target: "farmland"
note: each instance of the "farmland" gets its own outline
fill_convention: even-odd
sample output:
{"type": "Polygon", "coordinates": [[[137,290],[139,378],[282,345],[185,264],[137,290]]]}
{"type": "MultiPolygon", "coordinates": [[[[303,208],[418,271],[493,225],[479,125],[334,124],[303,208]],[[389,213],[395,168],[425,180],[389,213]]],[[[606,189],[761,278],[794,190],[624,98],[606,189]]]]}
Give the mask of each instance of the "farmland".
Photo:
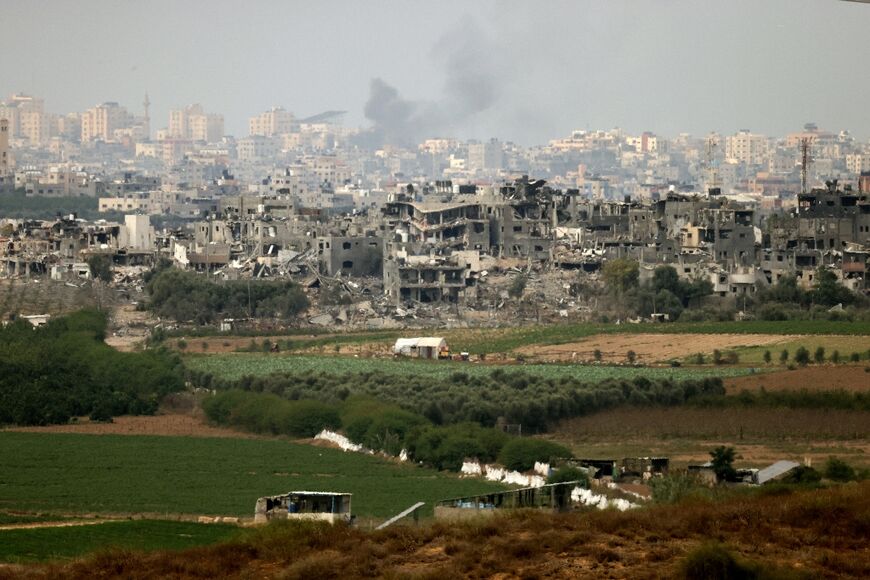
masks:
{"type": "Polygon", "coordinates": [[[418,360],[372,359],[337,356],[297,355],[258,353],[233,353],[185,357],[185,365],[192,369],[209,373],[226,380],[235,380],[247,375],[254,376],[264,376],[274,373],[289,373],[326,372],[336,374],[368,372],[380,372],[386,374],[448,379],[452,374],[459,372],[472,376],[487,376],[497,369],[507,371],[516,370],[546,379],[568,377],[590,382],[596,382],[609,379],[630,379],[641,376],[651,379],[694,379],[715,376],[738,376],[751,373],[751,369],[736,367],[703,368],[667,367],[656,368],[620,366],[563,364],[491,365],[418,360]]]}
{"type": "Polygon", "coordinates": [[[0,435],[0,457],[4,457],[0,501],[0,509],[34,510],[65,514],[92,512],[98,513],[197,514],[250,516],[257,497],[299,489],[340,491],[354,493],[353,512],[363,518],[385,518],[419,501],[425,501],[430,514],[434,500],[502,488],[494,483],[462,479],[409,465],[402,465],[379,458],[279,440],[254,440],[214,438],[15,433],[3,431],[0,435]]]}
{"type": "MultiPolygon", "coordinates": [[[[268,338],[273,342],[280,340],[288,341],[293,350],[304,352],[335,352],[363,354],[384,353],[396,338],[421,335],[444,335],[454,352],[465,351],[475,354],[508,353],[535,345],[562,345],[587,339],[596,335],[619,334],[640,335],[644,334],[739,335],[753,334],[768,335],[838,335],[853,336],[870,335],[870,322],[839,322],[816,320],[812,321],[751,321],[706,323],[628,324],[579,323],[491,328],[447,329],[415,329],[312,334],[312,329],[295,329],[279,335],[273,333],[259,338],[268,338]]],[[[253,337],[223,336],[196,337],[201,329],[190,328],[188,340],[190,351],[203,352],[202,343],[207,344],[206,351],[218,352],[249,347],[253,337]]]]}
{"type": "Polygon", "coordinates": [[[201,524],[189,522],[149,520],[108,520],[94,525],[32,528],[0,531],[0,562],[29,562],[53,559],[68,559],[98,550],[113,548],[136,550],[179,550],[213,543],[240,535],[239,527],[228,524],[201,524]]]}

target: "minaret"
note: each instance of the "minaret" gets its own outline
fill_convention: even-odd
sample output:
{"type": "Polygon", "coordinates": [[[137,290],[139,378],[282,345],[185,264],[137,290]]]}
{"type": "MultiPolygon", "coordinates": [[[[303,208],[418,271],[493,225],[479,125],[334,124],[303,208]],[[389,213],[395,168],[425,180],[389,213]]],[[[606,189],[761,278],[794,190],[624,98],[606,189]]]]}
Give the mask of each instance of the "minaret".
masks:
{"type": "Polygon", "coordinates": [[[143,104],[144,110],[144,121],[143,125],[144,131],[148,140],[150,140],[150,119],[149,108],[151,103],[147,91],[145,97],[143,104]]]}

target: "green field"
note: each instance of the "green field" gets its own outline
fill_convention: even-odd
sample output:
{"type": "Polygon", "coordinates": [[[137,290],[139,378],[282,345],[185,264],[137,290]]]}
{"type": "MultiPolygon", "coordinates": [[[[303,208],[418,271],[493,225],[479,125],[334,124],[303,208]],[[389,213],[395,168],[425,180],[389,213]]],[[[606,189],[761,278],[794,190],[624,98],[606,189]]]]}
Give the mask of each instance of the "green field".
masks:
{"type": "Polygon", "coordinates": [[[505,488],[487,481],[466,479],[410,465],[402,465],[375,457],[277,440],[174,437],[47,434],[0,432],[0,511],[19,509],[60,513],[101,513],[196,514],[252,517],[256,498],[296,490],[353,492],[353,513],[363,518],[386,518],[419,501],[424,501],[431,515],[433,501],[505,488]]]}
{"type": "Polygon", "coordinates": [[[191,369],[211,373],[217,377],[230,380],[238,379],[246,375],[261,376],[277,373],[303,373],[308,371],[337,374],[379,371],[387,374],[437,377],[446,379],[455,373],[464,373],[471,376],[488,375],[499,369],[505,372],[522,372],[546,378],[572,377],[583,381],[594,382],[610,379],[629,379],[640,376],[650,379],[693,379],[714,376],[738,376],[752,373],[753,369],[741,367],[689,368],[561,364],[492,365],[447,361],[428,361],[422,360],[357,358],[345,356],[276,354],[272,353],[232,353],[208,355],[187,355],[184,363],[191,369]]]}
{"type": "Polygon", "coordinates": [[[151,520],[108,520],[100,524],[64,527],[11,530],[0,531],[0,562],[20,563],[59,559],[69,559],[95,551],[115,548],[145,550],[185,549],[210,544],[239,535],[240,531],[237,526],[228,524],[202,524],[187,522],[151,520]]]}

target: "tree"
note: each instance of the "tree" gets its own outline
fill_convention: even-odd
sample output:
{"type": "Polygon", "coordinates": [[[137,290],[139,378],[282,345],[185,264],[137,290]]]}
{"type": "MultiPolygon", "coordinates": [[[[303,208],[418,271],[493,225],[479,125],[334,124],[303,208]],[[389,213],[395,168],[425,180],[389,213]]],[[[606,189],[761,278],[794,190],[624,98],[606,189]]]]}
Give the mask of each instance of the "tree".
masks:
{"type": "Polygon", "coordinates": [[[769,350],[765,350],[763,357],[765,364],[770,364],[770,363],[772,359],[771,353],[769,350]]]}
{"type": "Polygon", "coordinates": [[[112,262],[111,257],[104,255],[92,255],[86,260],[92,277],[95,280],[99,280],[107,283],[112,281],[112,262]]]}
{"type": "Polygon", "coordinates": [[[856,474],[854,468],[842,460],[832,457],[830,457],[825,465],[824,474],[827,479],[840,482],[846,482],[855,479],[856,474]]]}
{"type": "Polygon", "coordinates": [[[789,350],[785,349],[781,351],[779,358],[780,363],[783,364],[787,362],[789,358],[789,350]]]}
{"type": "Polygon", "coordinates": [[[639,267],[638,262],[629,259],[621,258],[606,261],[602,269],[602,275],[605,283],[608,288],[621,294],[628,289],[637,285],[639,276],[639,267]]]}
{"type": "Polygon", "coordinates": [[[830,360],[833,364],[839,364],[841,359],[841,358],[840,354],[838,350],[834,350],[831,355],[830,360]]]}
{"type": "Polygon", "coordinates": [[[635,351],[631,350],[628,350],[626,354],[627,361],[632,364],[636,361],[636,355],[635,351]]]}
{"type": "Polygon", "coordinates": [[[825,359],[825,351],[824,347],[820,346],[816,348],[814,355],[814,359],[815,363],[820,364],[824,363],[825,359]]]}
{"type": "Polygon", "coordinates": [[[795,354],[794,361],[803,366],[807,365],[810,359],[808,350],[802,346],[797,349],[795,354]]]}
{"type": "Polygon", "coordinates": [[[602,359],[602,353],[600,349],[595,349],[593,353],[593,357],[596,362],[600,362],[602,359]]]}
{"type": "Polygon", "coordinates": [[[736,475],[736,471],[733,466],[736,454],[733,447],[719,446],[710,451],[712,469],[720,481],[727,481],[733,479],[736,475]]]}
{"type": "Polygon", "coordinates": [[[856,295],[847,288],[841,285],[835,273],[825,268],[820,268],[816,274],[816,283],[811,293],[812,298],[815,303],[827,306],[834,306],[838,304],[848,305],[854,301],[856,295]]]}

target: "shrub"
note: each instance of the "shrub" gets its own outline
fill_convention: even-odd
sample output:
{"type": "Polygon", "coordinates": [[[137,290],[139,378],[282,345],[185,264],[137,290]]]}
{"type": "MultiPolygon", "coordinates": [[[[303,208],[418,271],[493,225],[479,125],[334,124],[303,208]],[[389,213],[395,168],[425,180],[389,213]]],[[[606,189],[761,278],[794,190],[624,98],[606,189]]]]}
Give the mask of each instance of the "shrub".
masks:
{"type": "Polygon", "coordinates": [[[841,358],[840,354],[838,350],[834,350],[831,355],[830,360],[833,364],[839,364],[841,360],[841,358]]]}
{"type": "Polygon", "coordinates": [[[780,363],[784,364],[788,361],[789,357],[789,350],[785,349],[781,351],[779,358],[780,363]]]}
{"type": "Polygon", "coordinates": [[[819,364],[824,363],[825,359],[825,351],[824,347],[820,346],[815,349],[814,355],[814,359],[815,363],[819,364]]]}
{"type": "Polygon", "coordinates": [[[177,341],[177,347],[181,350],[186,350],[186,349],[188,345],[185,339],[182,338],[177,341]]]}
{"type": "Polygon", "coordinates": [[[856,477],[856,473],[853,467],[841,460],[834,457],[830,457],[825,464],[824,472],[824,476],[828,479],[835,481],[842,482],[853,481],[856,477]]]}
{"type": "Polygon", "coordinates": [[[596,362],[600,362],[602,359],[602,354],[601,350],[597,349],[595,349],[593,353],[593,357],[596,362]]]}
{"type": "Polygon", "coordinates": [[[772,359],[772,356],[770,351],[769,350],[765,350],[763,357],[765,364],[770,364],[772,359]]]}
{"type": "Polygon", "coordinates": [[[819,482],[823,475],[811,467],[801,465],[797,467],[785,476],[781,481],[788,484],[814,484],[819,482]]]}
{"type": "Polygon", "coordinates": [[[802,346],[797,349],[794,357],[795,362],[803,366],[808,364],[810,359],[808,350],[802,346]]]}
{"type": "Polygon", "coordinates": [[[851,362],[859,362],[861,357],[860,353],[856,352],[852,352],[849,358],[851,362]]]}
{"type": "Polygon", "coordinates": [[[655,502],[662,503],[676,503],[688,497],[696,494],[703,488],[695,475],[687,472],[670,474],[664,477],[659,477],[651,479],[649,483],[652,493],[652,497],[655,502]]]}
{"type": "Polygon", "coordinates": [[[635,351],[631,350],[628,350],[626,354],[626,358],[628,362],[632,364],[635,363],[636,359],[636,355],[635,351]]]}
{"type": "Polygon", "coordinates": [[[582,487],[589,488],[589,478],[586,471],[578,468],[570,467],[564,467],[557,470],[546,479],[548,484],[578,481],[582,487]]]}
{"type": "Polygon", "coordinates": [[[735,451],[733,447],[719,446],[710,451],[712,468],[718,479],[726,481],[731,480],[736,476],[736,472],[733,466],[735,455],[735,451]]]}
{"type": "Polygon", "coordinates": [[[514,438],[503,446],[499,455],[499,462],[511,470],[524,471],[531,470],[536,462],[553,462],[554,460],[571,457],[571,452],[566,447],[546,440],[525,438],[514,438]]]}
{"type": "Polygon", "coordinates": [[[751,579],[757,576],[753,569],[739,562],[726,547],[716,541],[702,545],[688,554],[680,567],[681,576],[687,580],[728,580],[751,579]]]}
{"type": "Polygon", "coordinates": [[[526,287],[527,283],[527,277],[522,274],[516,276],[511,284],[508,289],[508,295],[512,298],[516,299],[522,297],[526,287]]]}

